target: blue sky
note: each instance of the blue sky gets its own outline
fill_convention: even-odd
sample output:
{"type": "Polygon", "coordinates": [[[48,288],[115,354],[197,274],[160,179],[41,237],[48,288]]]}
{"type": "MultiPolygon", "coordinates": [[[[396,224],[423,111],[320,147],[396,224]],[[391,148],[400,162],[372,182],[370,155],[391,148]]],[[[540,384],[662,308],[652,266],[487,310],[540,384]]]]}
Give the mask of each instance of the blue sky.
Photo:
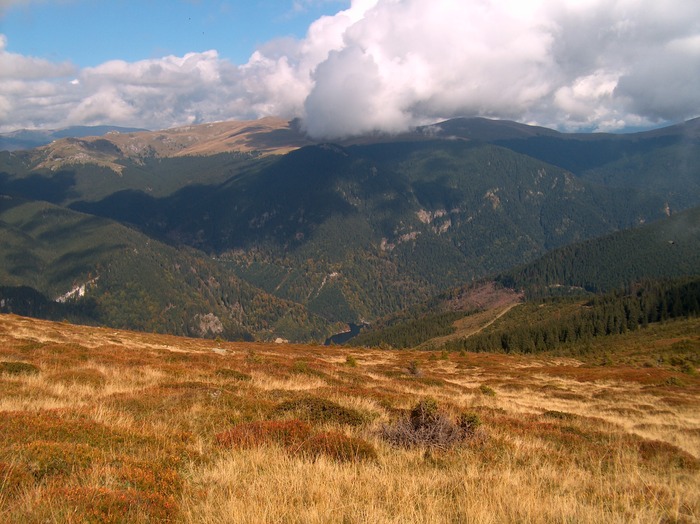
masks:
{"type": "Polygon", "coordinates": [[[67,0],[60,2],[11,2],[0,20],[0,31],[7,36],[7,51],[48,59],[56,62],[69,61],[79,66],[94,66],[112,59],[121,59],[129,61],[217,49],[221,56],[239,64],[245,63],[256,48],[273,39],[286,37],[303,38],[312,21],[323,15],[332,15],[349,6],[349,0],[301,1],[282,0],[242,1],[208,0],[67,0]]]}
{"type": "Polygon", "coordinates": [[[460,115],[516,120],[570,131],[621,131],[656,127],[700,116],[700,0],[381,0],[264,0],[256,2],[225,0],[0,0],[0,133],[20,128],[55,129],[72,125],[108,124],[157,129],[207,122],[275,116],[300,119],[305,130],[314,137],[331,138],[373,132],[394,133],[460,115]]]}

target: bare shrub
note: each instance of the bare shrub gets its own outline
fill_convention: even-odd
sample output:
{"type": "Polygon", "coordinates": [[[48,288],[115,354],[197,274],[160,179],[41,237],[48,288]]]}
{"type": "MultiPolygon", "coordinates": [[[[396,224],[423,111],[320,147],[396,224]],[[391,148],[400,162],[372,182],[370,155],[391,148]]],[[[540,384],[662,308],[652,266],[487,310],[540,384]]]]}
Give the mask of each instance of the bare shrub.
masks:
{"type": "Polygon", "coordinates": [[[415,360],[411,360],[408,365],[407,368],[407,372],[412,375],[414,376],[418,376],[422,375],[422,371],[419,366],[417,361],[415,360]]]}
{"type": "Polygon", "coordinates": [[[477,437],[481,439],[484,435],[479,417],[475,414],[462,412],[455,423],[444,411],[440,410],[436,400],[427,397],[416,404],[407,417],[401,418],[390,424],[383,426],[380,431],[381,438],[394,445],[405,447],[424,447],[443,450],[451,448],[460,443],[477,437]]]}

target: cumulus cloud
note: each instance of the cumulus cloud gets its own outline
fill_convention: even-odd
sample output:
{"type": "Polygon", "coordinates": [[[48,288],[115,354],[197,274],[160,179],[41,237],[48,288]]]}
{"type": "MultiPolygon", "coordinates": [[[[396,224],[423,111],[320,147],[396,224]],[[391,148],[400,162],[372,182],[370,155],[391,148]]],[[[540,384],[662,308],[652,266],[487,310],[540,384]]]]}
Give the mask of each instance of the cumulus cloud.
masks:
{"type": "Polygon", "coordinates": [[[69,64],[58,64],[6,52],[4,39],[0,42],[0,116],[6,128],[108,123],[156,128],[206,121],[266,116],[301,117],[310,135],[328,138],[371,132],[399,132],[412,126],[455,116],[482,116],[513,119],[571,130],[584,129],[611,130],[679,120],[700,115],[700,3],[683,0],[464,0],[354,0],[349,8],[314,21],[304,39],[280,39],[261,46],[244,65],[235,65],[212,51],[133,62],[114,61],[78,71],[69,64]]]}

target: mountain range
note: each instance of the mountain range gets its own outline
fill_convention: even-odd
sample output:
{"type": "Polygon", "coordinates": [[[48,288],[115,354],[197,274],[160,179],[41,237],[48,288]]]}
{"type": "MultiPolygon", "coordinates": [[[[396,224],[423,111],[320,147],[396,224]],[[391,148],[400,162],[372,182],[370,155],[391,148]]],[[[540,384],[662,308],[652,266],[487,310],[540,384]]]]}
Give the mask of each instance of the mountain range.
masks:
{"type": "MultiPolygon", "coordinates": [[[[449,289],[501,273],[572,245],[591,246],[579,243],[674,218],[680,211],[700,206],[700,119],[643,133],[621,134],[569,134],[513,122],[456,118],[396,136],[367,136],[320,144],[304,135],[297,123],[270,118],[258,121],[213,123],[154,132],[113,132],[97,137],[66,137],[34,149],[0,152],[0,232],[4,245],[0,268],[5,304],[37,304],[37,291],[46,299],[44,310],[88,322],[180,334],[254,339],[321,340],[350,323],[372,322],[425,301],[449,289]]],[[[590,257],[588,287],[608,285],[595,279],[597,261],[590,257]]],[[[697,229],[698,212],[683,215],[697,229]]],[[[523,287],[522,272],[510,279],[523,287]]],[[[698,271],[693,265],[680,273],[698,271]]]]}

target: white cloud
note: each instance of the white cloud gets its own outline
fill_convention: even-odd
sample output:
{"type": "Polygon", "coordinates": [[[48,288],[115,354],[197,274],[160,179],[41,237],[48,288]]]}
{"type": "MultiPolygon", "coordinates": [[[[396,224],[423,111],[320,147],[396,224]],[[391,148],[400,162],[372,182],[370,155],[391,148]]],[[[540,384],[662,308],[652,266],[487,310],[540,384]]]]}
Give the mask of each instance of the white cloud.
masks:
{"type": "Polygon", "coordinates": [[[609,130],[688,118],[700,115],[700,2],[635,0],[430,0],[354,0],[349,9],[315,20],[304,39],[280,39],[260,47],[245,65],[236,66],[212,51],[133,62],[114,61],[77,71],[72,66],[8,53],[0,39],[0,115],[7,128],[93,123],[110,123],[158,128],[194,122],[276,115],[287,117],[302,116],[308,131],[319,138],[376,131],[398,132],[413,125],[461,115],[517,119],[567,129],[594,129],[609,130]]]}
{"type": "Polygon", "coordinates": [[[44,59],[29,57],[6,51],[7,41],[5,35],[0,34],[0,81],[5,80],[14,80],[25,81],[40,80],[50,78],[59,78],[75,73],[75,67],[68,63],[56,64],[44,59]]]}

